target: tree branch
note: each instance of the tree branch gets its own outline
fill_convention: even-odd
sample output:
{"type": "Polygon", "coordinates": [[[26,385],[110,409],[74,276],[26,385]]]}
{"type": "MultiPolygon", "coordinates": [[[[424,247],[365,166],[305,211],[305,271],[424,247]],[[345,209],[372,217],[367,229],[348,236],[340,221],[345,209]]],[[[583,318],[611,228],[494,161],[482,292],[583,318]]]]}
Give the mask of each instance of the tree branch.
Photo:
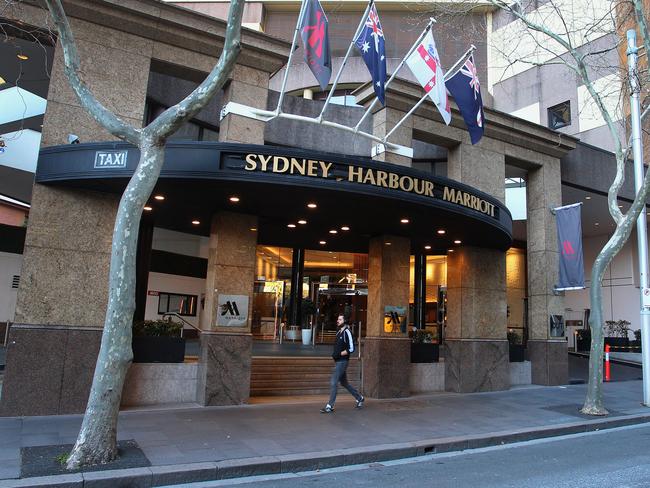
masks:
{"type": "Polygon", "coordinates": [[[232,0],[229,11],[227,29],[222,53],[214,68],[203,82],[184,99],[176,105],[166,110],[146,127],[142,130],[149,136],[162,142],[179,128],[184,123],[193,117],[203,108],[205,101],[210,99],[225,83],[233,67],[241,49],[241,22],[245,0],[232,0]]]}
{"type": "Polygon", "coordinates": [[[98,101],[94,95],[83,81],[79,78],[79,69],[80,63],[75,41],[71,29],[60,0],[44,0],[47,6],[58,30],[60,43],[63,49],[65,68],[65,74],[69,81],[70,85],[81,104],[96,121],[112,134],[135,145],[139,145],[140,137],[140,130],[123,121],[98,101]]]}

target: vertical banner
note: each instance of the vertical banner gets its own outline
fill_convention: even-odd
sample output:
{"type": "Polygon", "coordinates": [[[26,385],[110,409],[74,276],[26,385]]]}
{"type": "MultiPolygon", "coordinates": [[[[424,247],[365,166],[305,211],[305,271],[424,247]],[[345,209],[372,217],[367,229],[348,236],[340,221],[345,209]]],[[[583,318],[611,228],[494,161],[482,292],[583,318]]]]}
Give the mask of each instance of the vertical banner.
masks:
{"type": "Polygon", "coordinates": [[[584,273],[582,239],[581,218],[581,203],[555,208],[558,239],[558,248],[560,256],[559,261],[559,282],[556,287],[556,290],[564,290],[581,289],[585,288],[584,281],[584,273]]]}

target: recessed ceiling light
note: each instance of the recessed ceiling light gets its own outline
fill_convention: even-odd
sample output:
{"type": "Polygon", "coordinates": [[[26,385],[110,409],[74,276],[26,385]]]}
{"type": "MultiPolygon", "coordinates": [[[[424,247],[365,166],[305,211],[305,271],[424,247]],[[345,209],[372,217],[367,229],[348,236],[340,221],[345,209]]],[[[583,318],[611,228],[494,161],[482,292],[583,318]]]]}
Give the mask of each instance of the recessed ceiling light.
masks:
{"type": "Polygon", "coordinates": [[[338,231],[334,229],[333,229],[328,232],[331,234],[337,234],[338,231]]]}
{"type": "Polygon", "coordinates": [[[143,210],[144,209],[146,211],[152,211],[152,207],[150,206],[144,206],[143,210]]]}
{"type": "Polygon", "coordinates": [[[17,58],[24,61],[29,59],[30,58],[26,55],[22,53],[18,53],[20,54],[17,54],[17,58]]]}
{"type": "Polygon", "coordinates": [[[295,224],[291,223],[286,226],[290,228],[295,228],[296,226],[295,224]]]}
{"type": "Polygon", "coordinates": [[[200,221],[198,220],[193,220],[191,223],[194,225],[200,225],[200,221]]]}
{"type": "Polygon", "coordinates": [[[332,251],[327,252],[330,254],[332,254],[332,251]]]}
{"type": "Polygon", "coordinates": [[[449,254],[450,253],[453,253],[454,251],[454,249],[448,249],[449,254]]]}
{"type": "Polygon", "coordinates": [[[454,240],[454,244],[461,244],[461,240],[454,240]]]}
{"type": "Polygon", "coordinates": [[[311,209],[317,208],[317,204],[315,203],[309,203],[308,202],[307,207],[311,209]]]}
{"type": "Polygon", "coordinates": [[[623,205],[618,205],[619,208],[623,208],[623,205]]]}
{"type": "Polygon", "coordinates": [[[240,201],[240,198],[236,196],[231,196],[229,199],[230,202],[236,203],[240,201]]]}
{"type": "Polygon", "coordinates": [[[348,226],[342,226],[341,229],[343,231],[349,231],[350,229],[350,227],[348,226]]]}
{"type": "Polygon", "coordinates": [[[437,233],[440,235],[443,235],[447,232],[443,229],[439,229],[438,231],[437,229],[437,233]]]}
{"type": "Polygon", "coordinates": [[[585,200],[589,200],[593,197],[590,196],[585,196],[585,200]]]}
{"type": "Polygon", "coordinates": [[[301,225],[303,225],[307,224],[307,221],[305,220],[298,220],[298,222],[297,223],[301,225]]]}
{"type": "Polygon", "coordinates": [[[326,241],[322,240],[320,241],[319,242],[320,245],[325,245],[326,243],[326,241]]]}
{"type": "Polygon", "coordinates": [[[257,228],[250,228],[250,231],[256,232],[257,230],[257,228]]]}
{"type": "Polygon", "coordinates": [[[161,201],[165,200],[165,197],[162,195],[156,195],[155,194],[154,199],[161,201]]]}
{"type": "Polygon", "coordinates": [[[7,82],[4,80],[5,79],[0,76],[0,85],[4,84],[7,82]]]}
{"type": "Polygon", "coordinates": [[[385,242],[385,245],[389,246],[393,244],[390,242],[385,242]]]}
{"type": "Polygon", "coordinates": [[[597,222],[593,225],[598,226],[599,226],[599,223],[597,222]]]}
{"type": "Polygon", "coordinates": [[[431,246],[430,245],[426,245],[425,247],[424,245],[424,249],[429,250],[431,249],[431,246]]]}
{"type": "Polygon", "coordinates": [[[408,224],[409,223],[409,219],[405,218],[403,218],[399,221],[404,224],[408,224]]]}

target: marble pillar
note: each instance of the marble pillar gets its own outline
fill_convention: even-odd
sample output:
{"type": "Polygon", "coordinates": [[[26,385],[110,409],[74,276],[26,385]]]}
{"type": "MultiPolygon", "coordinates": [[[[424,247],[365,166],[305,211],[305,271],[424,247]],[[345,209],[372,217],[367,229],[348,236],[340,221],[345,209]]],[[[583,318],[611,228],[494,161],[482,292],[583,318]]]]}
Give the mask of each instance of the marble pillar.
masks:
{"type": "Polygon", "coordinates": [[[445,387],[447,391],[462,392],[491,391],[509,389],[509,373],[508,344],[506,338],[506,318],[507,312],[505,262],[505,253],[501,251],[474,247],[460,247],[447,256],[447,326],[445,332],[445,387]]]}
{"type": "MultiPolygon", "coordinates": [[[[223,103],[234,102],[257,108],[267,110],[269,73],[240,65],[235,65],[231,77],[224,91],[223,103]]],[[[247,144],[264,144],[264,133],[265,123],[260,121],[234,114],[229,114],[220,122],[219,141],[224,142],[235,142],[247,144]]]]}
{"type": "Polygon", "coordinates": [[[564,300],[562,295],[553,291],[558,279],[559,253],[557,247],[557,235],[555,219],[550,209],[561,205],[560,161],[556,160],[546,161],[543,166],[533,170],[529,170],[527,186],[527,244],[529,331],[528,349],[531,362],[532,383],[544,385],[559,385],[568,383],[568,364],[567,343],[564,337],[556,338],[550,336],[550,316],[564,314],[564,300]]]}
{"type": "MultiPolygon", "coordinates": [[[[206,282],[205,303],[201,321],[201,348],[199,362],[197,401],[203,405],[226,405],[243,403],[247,401],[250,391],[250,378],[252,347],[251,316],[256,257],[257,233],[257,220],[255,216],[223,211],[215,215],[212,220],[206,282]],[[218,325],[220,295],[231,295],[248,298],[247,321],[244,325],[235,327],[218,325]]],[[[241,300],[238,307],[242,307],[241,300]]]]}
{"type": "MultiPolygon", "coordinates": [[[[406,113],[391,107],[385,107],[373,114],[373,134],[382,138],[387,135],[406,113]]],[[[413,128],[411,116],[392,134],[389,140],[390,142],[411,148],[413,138],[412,134],[413,128]]],[[[388,152],[383,152],[372,159],[409,167],[413,164],[411,158],[388,152]]]]}
{"type": "Polygon", "coordinates": [[[410,341],[406,333],[406,326],[385,323],[385,315],[386,307],[403,307],[408,314],[409,296],[409,271],[410,241],[406,238],[394,236],[380,236],[371,239],[369,245],[368,297],[366,338],[362,344],[363,372],[363,390],[365,395],[375,398],[392,398],[410,395],[408,378],[410,363],[410,341]]]}

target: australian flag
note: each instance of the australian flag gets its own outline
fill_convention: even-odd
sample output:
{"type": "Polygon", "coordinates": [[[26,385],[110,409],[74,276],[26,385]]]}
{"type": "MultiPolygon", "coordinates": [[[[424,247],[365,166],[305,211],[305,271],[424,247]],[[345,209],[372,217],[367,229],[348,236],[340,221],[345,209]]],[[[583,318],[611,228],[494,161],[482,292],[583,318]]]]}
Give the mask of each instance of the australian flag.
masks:
{"type": "Polygon", "coordinates": [[[328,34],[328,20],[318,0],[306,0],[304,15],[300,27],[300,32],[304,48],[304,57],[305,61],[316,78],[322,90],[327,88],[331,74],[331,59],[328,34]]]}
{"type": "Polygon", "coordinates": [[[373,3],[369,11],[368,16],[360,33],[354,41],[356,46],[359,50],[366,65],[371,75],[376,95],[382,104],[385,104],[385,96],[386,66],[384,36],[378,15],[374,3],[373,3]]]}
{"type": "Polygon", "coordinates": [[[484,132],[484,118],[482,100],[479,81],[473,55],[471,55],[456,74],[445,81],[446,87],[454,98],[457,104],[469,131],[472,144],[476,144],[481,138],[484,132]]]}

